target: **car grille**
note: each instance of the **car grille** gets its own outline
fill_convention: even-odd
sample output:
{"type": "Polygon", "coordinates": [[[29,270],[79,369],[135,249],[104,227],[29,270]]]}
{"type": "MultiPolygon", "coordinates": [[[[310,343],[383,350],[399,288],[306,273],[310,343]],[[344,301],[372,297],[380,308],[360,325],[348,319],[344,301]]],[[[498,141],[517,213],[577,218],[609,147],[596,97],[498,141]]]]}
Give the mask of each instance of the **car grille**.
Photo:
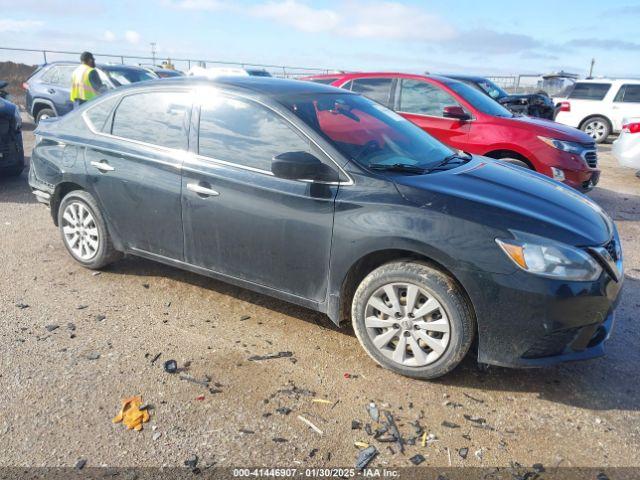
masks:
{"type": "Polygon", "coordinates": [[[597,152],[594,150],[590,151],[587,151],[583,153],[583,157],[587,163],[590,168],[596,168],[597,166],[597,152]]]}

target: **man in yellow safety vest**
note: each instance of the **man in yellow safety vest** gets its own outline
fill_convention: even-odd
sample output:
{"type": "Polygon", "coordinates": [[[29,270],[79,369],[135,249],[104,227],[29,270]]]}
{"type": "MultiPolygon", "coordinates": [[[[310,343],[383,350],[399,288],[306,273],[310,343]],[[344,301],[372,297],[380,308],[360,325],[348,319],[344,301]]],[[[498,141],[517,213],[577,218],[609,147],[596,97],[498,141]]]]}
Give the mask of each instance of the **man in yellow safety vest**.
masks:
{"type": "Polygon", "coordinates": [[[99,95],[105,88],[95,68],[95,60],[93,56],[90,52],[83,52],[80,57],[81,63],[72,74],[72,82],[70,95],[70,99],[74,104],[75,108],[99,95]]]}

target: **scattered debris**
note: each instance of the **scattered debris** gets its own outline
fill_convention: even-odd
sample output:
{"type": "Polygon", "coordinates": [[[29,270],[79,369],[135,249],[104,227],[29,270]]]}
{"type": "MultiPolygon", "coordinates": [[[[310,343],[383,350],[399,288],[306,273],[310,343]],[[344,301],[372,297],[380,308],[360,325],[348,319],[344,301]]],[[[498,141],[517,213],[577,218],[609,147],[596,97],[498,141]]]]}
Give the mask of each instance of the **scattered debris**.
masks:
{"type": "Polygon", "coordinates": [[[388,427],[391,433],[395,438],[399,449],[401,453],[404,453],[404,440],[401,435],[398,429],[394,419],[390,412],[386,411],[385,410],[384,414],[386,418],[388,427]]]}
{"type": "Polygon", "coordinates": [[[362,471],[375,457],[378,453],[377,449],[373,446],[369,446],[360,452],[356,461],[355,467],[358,471],[362,471]]]}
{"type": "Polygon", "coordinates": [[[251,319],[251,316],[249,315],[245,315],[240,318],[240,321],[245,321],[251,319]]]}
{"type": "Polygon", "coordinates": [[[481,448],[475,452],[475,456],[480,460],[482,460],[484,455],[483,449],[481,448]]]}
{"type": "Polygon", "coordinates": [[[463,395],[468,398],[477,403],[478,403],[482,404],[486,402],[483,400],[466,393],[463,392],[463,395]]]}
{"type": "Polygon", "coordinates": [[[278,443],[283,443],[288,442],[288,440],[284,438],[280,437],[276,437],[271,439],[273,440],[271,441],[278,443]]]}
{"type": "Polygon", "coordinates": [[[352,430],[358,430],[362,428],[362,424],[361,422],[356,420],[352,420],[351,427],[352,430]]]}
{"type": "Polygon", "coordinates": [[[153,364],[158,360],[162,353],[163,352],[159,352],[159,353],[155,355],[151,361],[151,364],[153,364]]]}
{"type": "Polygon", "coordinates": [[[289,351],[283,351],[285,352],[280,352],[272,354],[264,355],[263,356],[255,355],[248,358],[249,361],[257,361],[274,359],[283,358],[291,358],[293,355],[293,353],[289,351]]]}
{"type": "Polygon", "coordinates": [[[97,314],[99,315],[96,315],[95,319],[97,320],[95,321],[102,321],[106,319],[107,318],[106,315],[101,314],[97,314]]]}
{"type": "Polygon", "coordinates": [[[309,453],[309,458],[313,458],[319,450],[318,448],[313,448],[309,453]]]}
{"type": "Polygon", "coordinates": [[[409,459],[412,464],[417,466],[425,461],[425,457],[424,456],[420,454],[417,454],[415,455],[409,459]]]}
{"type": "Polygon", "coordinates": [[[446,406],[454,408],[455,409],[464,407],[463,406],[463,404],[456,402],[451,401],[447,401],[442,405],[446,406]]]}
{"type": "Polygon", "coordinates": [[[133,429],[137,431],[142,430],[143,426],[142,424],[149,421],[150,416],[147,409],[141,410],[140,406],[142,403],[142,396],[134,396],[123,400],[121,409],[117,416],[113,418],[112,423],[119,423],[121,422],[125,425],[127,429],[133,429]]]}
{"type": "Polygon", "coordinates": [[[197,468],[198,460],[198,456],[194,454],[188,459],[184,461],[184,465],[190,468],[193,473],[194,471],[194,473],[198,470],[197,468]]]}
{"type": "Polygon", "coordinates": [[[357,441],[355,441],[353,445],[359,448],[368,448],[369,446],[369,444],[365,442],[357,441]]]}
{"type": "Polygon", "coordinates": [[[537,473],[544,473],[545,471],[545,469],[542,463],[537,463],[532,465],[533,470],[537,473]]]}
{"type": "Polygon", "coordinates": [[[297,418],[301,421],[307,425],[317,433],[320,435],[323,435],[323,431],[320,429],[310,421],[304,417],[298,414],[297,418]]]}
{"type": "Polygon", "coordinates": [[[456,428],[460,428],[460,425],[457,424],[446,420],[441,423],[441,424],[443,427],[455,429],[456,428]]]}
{"type": "Polygon", "coordinates": [[[310,396],[314,397],[316,395],[314,391],[297,387],[291,382],[291,388],[287,389],[281,389],[276,392],[300,398],[298,397],[302,396],[310,396]]]}
{"type": "Polygon", "coordinates": [[[367,423],[364,428],[365,432],[369,435],[373,435],[373,431],[371,425],[372,424],[367,423]]]}
{"type": "Polygon", "coordinates": [[[473,423],[480,424],[478,425],[483,425],[487,422],[485,418],[464,414],[464,418],[473,423]]]}
{"type": "Polygon", "coordinates": [[[449,448],[447,446],[446,448],[448,459],[448,463],[451,468],[452,465],[451,452],[449,448]]]}
{"type": "Polygon", "coordinates": [[[422,436],[421,441],[421,446],[424,447],[426,446],[427,434],[427,432],[425,431],[422,436]]]}
{"type": "Polygon", "coordinates": [[[162,432],[157,432],[153,434],[152,439],[154,441],[156,441],[160,439],[162,435],[162,432]]]}
{"type": "Polygon", "coordinates": [[[375,403],[374,402],[370,402],[368,406],[368,411],[371,418],[374,422],[378,422],[379,420],[379,411],[375,403]]]}
{"type": "Polygon", "coordinates": [[[458,451],[459,456],[463,459],[465,459],[467,458],[469,449],[465,447],[464,448],[460,448],[458,451]]]}
{"type": "Polygon", "coordinates": [[[172,374],[176,373],[178,369],[177,368],[177,362],[174,360],[168,360],[164,362],[164,368],[165,372],[172,374]]]}
{"type": "Polygon", "coordinates": [[[255,431],[243,428],[239,430],[240,433],[245,434],[255,434],[255,431]]]}
{"type": "Polygon", "coordinates": [[[82,470],[85,466],[87,462],[87,460],[85,459],[79,459],[76,463],[74,467],[77,470],[82,470]]]}
{"type": "Polygon", "coordinates": [[[48,324],[50,325],[46,325],[45,328],[48,332],[52,332],[60,327],[56,324],[48,324]]]}
{"type": "Polygon", "coordinates": [[[29,308],[29,305],[24,303],[18,302],[20,303],[16,303],[16,307],[20,309],[24,309],[29,308]]]}
{"type": "Polygon", "coordinates": [[[151,286],[147,283],[144,283],[142,286],[144,287],[142,288],[149,289],[150,287],[151,286]]]}
{"type": "Polygon", "coordinates": [[[100,271],[96,271],[92,273],[92,276],[98,276],[102,273],[100,271]]]}
{"type": "Polygon", "coordinates": [[[290,414],[292,410],[290,408],[286,407],[280,407],[276,409],[276,412],[283,415],[288,415],[290,414]]]}
{"type": "Polygon", "coordinates": [[[201,401],[205,400],[205,396],[204,395],[200,395],[196,397],[195,400],[200,401],[201,401]]]}
{"type": "Polygon", "coordinates": [[[75,331],[76,329],[76,327],[74,323],[69,322],[67,325],[67,329],[71,331],[75,331]]]}
{"type": "Polygon", "coordinates": [[[96,360],[100,358],[100,353],[96,352],[91,352],[87,354],[86,357],[89,360],[96,360]]]}
{"type": "Polygon", "coordinates": [[[329,400],[318,398],[314,398],[312,401],[312,402],[317,403],[329,404],[334,403],[329,400]]]}
{"type": "Polygon", "coordinates": [[[82,310],[88,308],[88,305],[81,304],[83,305],[77,305],[77,310],[82,310]]]}

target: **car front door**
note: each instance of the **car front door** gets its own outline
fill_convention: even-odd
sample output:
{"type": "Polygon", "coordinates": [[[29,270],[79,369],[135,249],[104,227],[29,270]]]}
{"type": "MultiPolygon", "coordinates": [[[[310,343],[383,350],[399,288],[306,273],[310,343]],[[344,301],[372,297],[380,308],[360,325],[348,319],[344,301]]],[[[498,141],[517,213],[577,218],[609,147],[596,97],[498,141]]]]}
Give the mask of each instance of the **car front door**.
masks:
{"type": "Polygon", "coordinates": [[[613,102],[613,115],[614,131],[620,131],[624,120],[630,118],[640,116],[640,84],[624,84],[620,89],[613,102]]]}
{"type": "Polygon", "coordinates": [[[188,149],[188,128],[191,109],[191,93],[176,91],[153,91],[126,95],[115,108],[115,112],[103,121],[100,108],[107,110],[110,99],[105,102],[98,102],[86,112],[85,117],[92,125],[92,129],[97,132],[95,140],[85,153],[86,168],[93,188],[97,195],[111,226],[129,249],[177,260],[182,260],[184,246],[181,215],[181,166],[188,149]]]}
{"type": "Polygon", "coordinates": [[[185,260],[189,263],[224,275],[314,301],[323,301],[326,295],[335,199],[338,186],[275,178],[271,173],[272,157],[286,152],[307,151],[323,158],[310,141],[282,116],[271,109],[248,99],[213,94],[200,108],[198,158],[186,161],[183,167],[183,218],[185,234],[185,260]]]}
{"type": "Polygon", "coordinates": [[[437,85],[421,80],[402,78],[396,90],[396,110],[403,116],[447,145],[459,149],[466,149],[471,122],[443,117],[444,108],[450,106],[462,106],[451,94],[437,85]]]}

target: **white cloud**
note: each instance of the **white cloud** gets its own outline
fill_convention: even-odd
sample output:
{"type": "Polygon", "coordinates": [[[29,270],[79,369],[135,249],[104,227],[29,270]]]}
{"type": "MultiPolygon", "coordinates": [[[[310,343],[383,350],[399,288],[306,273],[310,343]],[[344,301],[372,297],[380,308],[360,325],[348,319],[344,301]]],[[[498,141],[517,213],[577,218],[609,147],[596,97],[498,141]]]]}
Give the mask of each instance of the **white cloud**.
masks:
{"type": "Polygon", "coordinates": [[[21,32],[25,30],[30,30],[37,29],[45,24],[41,21],[29,20],[1,19],[0,19],[0,33],[9,33],[7,32],[16,33],[21,32]]]}
{"type": "Polygon", "coordinates": [[[271,1],[254,7],[250,12],[256,16],[273,20],[292,27],[303,32],[313,32],[330,31],[337,27],[341,21],[341,16],[337,12],[327,9],[315,9],[307,5],[294,0],[285,0],[281,1],[271,1]]]}
{"type": "Polygon", "coordinates": [[[132,44],[137,44],[139,43],[141,39],[141,35],[137,32],[132,30],[129,30],[125,32],[124,36],[127,41],[128,42],[132,44]]]}
{"type": "Polygon", "coordinates": [[[164,0],[165,5],[176,8],[180,9],[189,10],[194,10],[213,11],[220,10],[226,8],[226,5],[222,2],[218,0],[164,0]]]}
{"type": "Polygon", "coordinates": [[[116,36],[112,31],[108,30],[106,30],[103,35],[103,39],[108,42],[113,42],[116,40],[116,36]]]}

